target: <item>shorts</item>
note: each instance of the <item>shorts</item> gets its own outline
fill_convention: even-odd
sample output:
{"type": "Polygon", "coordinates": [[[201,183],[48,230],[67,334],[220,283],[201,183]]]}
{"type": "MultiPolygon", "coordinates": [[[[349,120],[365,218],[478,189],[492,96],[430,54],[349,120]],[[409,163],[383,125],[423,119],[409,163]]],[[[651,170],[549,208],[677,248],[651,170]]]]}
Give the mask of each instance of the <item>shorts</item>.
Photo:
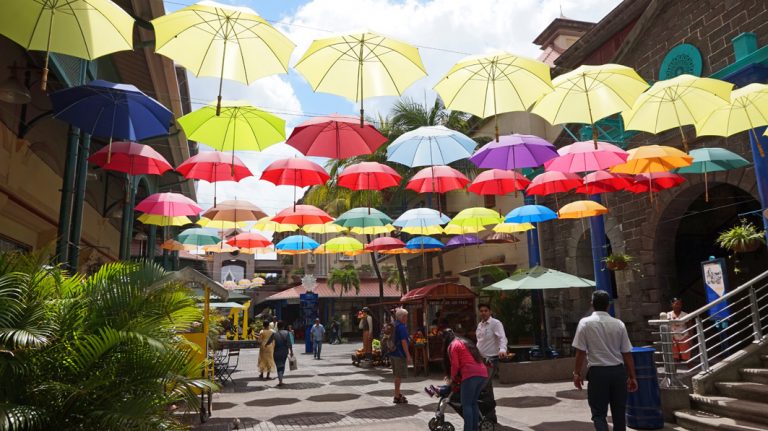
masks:
{"type": "Polygon", "coordinates": [[[673,359],[681,361],[686,361],[690,360],[691,356],[691,352],[689,350],[692,346],[690,340],[683,340],[679,341],[673,340],[672,350],[673,354],[673,359]]]}
{"type": "Polygon", "coordinates": [[[390,356],[390,361],[392,366],[393,374],[395,378],[407,378],[407,365],[406,358],[397,356],[390,356]]]}

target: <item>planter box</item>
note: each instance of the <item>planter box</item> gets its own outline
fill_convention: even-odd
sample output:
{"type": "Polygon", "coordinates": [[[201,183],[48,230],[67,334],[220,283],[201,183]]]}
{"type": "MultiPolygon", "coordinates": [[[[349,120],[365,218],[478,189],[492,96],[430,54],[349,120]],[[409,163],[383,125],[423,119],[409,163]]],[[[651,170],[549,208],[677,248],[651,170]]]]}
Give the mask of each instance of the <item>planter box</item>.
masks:
{"type": "Polygon", "coordinates": [[[559,359],[534,361],[530,362],[503,362],[499,363],[499,379],[502,384],[531,383],[539,383],[556,381],[571,380],[575,365],[575,357],[568,357],[559,359]]]}

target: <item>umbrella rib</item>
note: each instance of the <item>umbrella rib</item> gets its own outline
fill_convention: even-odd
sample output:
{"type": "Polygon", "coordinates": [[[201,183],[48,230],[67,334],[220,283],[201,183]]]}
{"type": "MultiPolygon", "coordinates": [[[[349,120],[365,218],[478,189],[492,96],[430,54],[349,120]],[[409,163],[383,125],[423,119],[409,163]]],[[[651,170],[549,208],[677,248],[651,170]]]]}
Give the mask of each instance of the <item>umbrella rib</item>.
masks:
{"type": "MultiPolygon", "coordinates": [[[[87,42],[83,29],[79,20],[73,8],[72,7],[71,3],[67,3],[65,6],[69,8],[76,23],[85,49],[89,58],[93,56],[87,42]]],[[[98,9],[94,8],[100,14],[108,21],[106,22],[112,22],[104,16],[98,9]]],[[[93,6],[86,0],[82,0],[87,4],[93,8],[93,6]]],[[[53,29],[49,28],[49,32],[53,29]]]]}
{"type": "MultiPolygon", "coordinates": [[[[345,52],[343,52],[334,48],[333,49],[342,54],[331,62],[330,66],[326,69],[321,78],[318,82],[316,86],[314,86],[313,91],[315,91],[322,85],[323,81],[327,78],[329,74],[332,69],[341,58],[342,57],[348,55],[348,52],[353,51],[354,53],[355,46],[348,43],[347,41],[348,50],[345,52]]],[[[319,50],[312,54],[313,55],[321,51],[319,50]]],[[[298,66],[300,64],[296,64],[294,68],[298,66]]]]}
{"type": "MultiPolygon", "coordinates": [[[[111,24],[113,28],[117,29],[114,25],[111,20],[106,17],[100,10],[93,6],[90,2],[90,0],[81,0],[83,1],[94,9],[105,18],[105,20],[111,24]]],[[[133,42],[132,40],[128,40],[120,33],[121,36],[126,43],[129,47],[133,48],[133,42]]],[[[135,22],[135,21],[131,16],[131,20],[135,22]]],[[[79,20],[78,22],[78,27],[79,25],[79,20]]],[[[88,49],[87,46],[86,49],[88,49]]]]}
{"type": "MultiPolygon", "coordinates": [[[[42,19],[43,14],[46,9],[45,4],[40,1],[35,0],[41,7],[40,11],[30,34],[30,36],[24,48],[28,49],[31,45],[38,27],[42,19]]],[[[49,27],[49,33],[51,30],[49,27]]]]}
{"type": "MultiPolygon", "coordinates": [[[[212,25],[204,18],[200,15],[199,11],[195,10],[192,12],[199,17],[204,23],[209,25],[215,32],[212,36],[206,48],[199,66],[194,74],[197,77],[201,72],[206,59],[212,47],[218,33],[221,28],[221,21],[220,16],[216,13],[216,19],[219,24],[219,29],[217,29],[212,25]]],[[[186,31],[194,27],[197,27],[197,23],[196,25],[183,31],[186,31]]]]}
{"type": "MultiPolygon", "coordinates": [[[[374,50],[369,47],[368,46],[370,54],[374,56],[382,66],[386,72],[390,79],[398,94],[398,95],[402,94],[402,89],[401,91],[389,69],[384,62],[379,54],[375,53],[374,50]]],[[[365,59],[362,60],[365,61],[365,59]]]]}

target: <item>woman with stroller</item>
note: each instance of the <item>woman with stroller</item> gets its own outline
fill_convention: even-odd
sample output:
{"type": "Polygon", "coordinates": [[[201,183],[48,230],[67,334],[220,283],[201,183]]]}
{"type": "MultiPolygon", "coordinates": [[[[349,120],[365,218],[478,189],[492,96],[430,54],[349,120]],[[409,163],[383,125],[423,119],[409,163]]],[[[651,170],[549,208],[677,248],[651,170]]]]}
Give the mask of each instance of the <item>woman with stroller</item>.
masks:
{"type": "Polygon", "coordinates": [[[443,353],[444,369],[450,374],[445,378],[450,382],[460,385],[460,396],[462,411],[462,415],[464,419],[464,431],[475,431],[479,430],[480,410],[478,402],[481,392],[487,382],[488,370],[479,351],[474,343],[462,337],[457,336],[451,329],[445,329],[443,333],[444,349],[443,353]]]}

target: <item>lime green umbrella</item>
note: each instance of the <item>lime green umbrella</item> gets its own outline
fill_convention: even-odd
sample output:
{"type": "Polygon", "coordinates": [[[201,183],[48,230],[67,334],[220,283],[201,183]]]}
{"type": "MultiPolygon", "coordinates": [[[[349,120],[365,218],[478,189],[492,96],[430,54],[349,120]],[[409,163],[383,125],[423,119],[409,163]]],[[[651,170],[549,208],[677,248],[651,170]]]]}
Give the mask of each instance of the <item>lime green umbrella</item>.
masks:
{"type": "Polygon", "coordinates": [[[737,154],[722,148],[701,148],[690,151],[689,155],[694,158],[691,165],[676,169],[675,172],[685,174],[704,174],[705,184],[705,201],[708,201],[708,184],[707,173],[712,172],[723,171],[741,168],[750,165],[748,161],[737,154]]]}
{"type": "Polygon", "coordinates": [[[359,241],[351,237],[345,236],[339,236],[341,237],[334,238],[326,242],[324,245],[325,252],[330,253],[343,253],[359,251],[364,249],[364,245],[359,241]]]}
{"type": "Polygon", "coordinates": [[[482,230],[483,226],[495,225],[503,222],[503,217],[496,211],[492,209],[481,207],[474,207],[472,208],[467,208],[461,211],[450,221],[446,227],[454,226],[469,227],[482,230]]]}
{"type": "Polygon", "coordinates": [[[336,224],[348,228],[360,227],[360,228],[384,226],[392,223],[392,219],[387,215],[380,211],[372,208],[365,208],[361,207],[351,209],[339,216],[334,222],[336,224]]]}
{"type": "Polygon", "coordinates": [[[588,287],[595,287],[594,281],[540,266],[535,267],[519,273],[514,274],[509,277],[483,289],[484,290],[524,290],[547,289],[575,288],[588,287]]]}

